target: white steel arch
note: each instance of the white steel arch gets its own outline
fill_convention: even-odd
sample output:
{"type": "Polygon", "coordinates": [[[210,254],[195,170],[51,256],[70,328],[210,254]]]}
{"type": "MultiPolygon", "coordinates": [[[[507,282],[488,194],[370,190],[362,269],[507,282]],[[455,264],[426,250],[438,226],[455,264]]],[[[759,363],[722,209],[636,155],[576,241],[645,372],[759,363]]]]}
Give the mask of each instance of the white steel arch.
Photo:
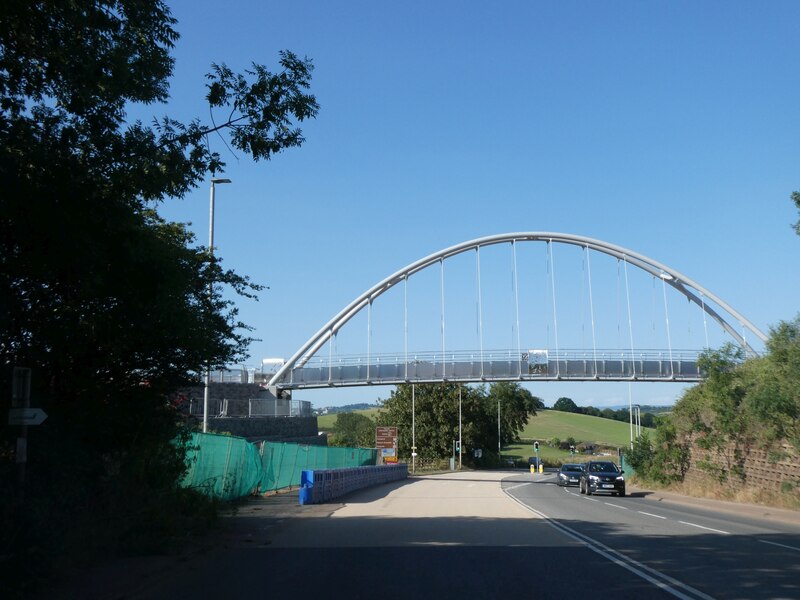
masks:
{"type": "Polygon", "coordinates": [[[601,252],[629,263],[663,280],[703,310],[743,347],[752,354],[758,354],[742,335],[700,297],[705,295],[763,342],[767,342],[767,336],[743,316],[714,294],[680,272],[648,257],[628,249],[599,240],[578,235],[552,232],[520,232],[487,236],[458,244],[429,255],[397,271],[360,295],[338,313],[304,344],[295,353],[270,380],[269,385],[278,385],[287,373],[299,363],[303,364],[315,354],[329,339],[363,308],[397,284],[405,281],[409,276],[430,266],[462,253],[488,246],[506,243],[527,242],[551,242],[573,245],[601,252]]]}

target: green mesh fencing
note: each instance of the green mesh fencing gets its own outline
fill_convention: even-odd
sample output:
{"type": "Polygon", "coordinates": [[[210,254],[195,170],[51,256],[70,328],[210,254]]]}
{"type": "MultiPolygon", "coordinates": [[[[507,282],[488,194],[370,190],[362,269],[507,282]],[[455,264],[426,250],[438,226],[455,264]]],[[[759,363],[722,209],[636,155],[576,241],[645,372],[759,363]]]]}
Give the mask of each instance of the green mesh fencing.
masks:
{"type": "Polygon", "coordinates": [[[302,471],[376,465],[377,451],[372,449],[313,446],[284,443],[263,442],[263,453],[262,460],[264,467],[264,473],[260,483],[260,491],[272,491],[292,486],[299,486],[302,471]]]}
{"type": "Polygon", "coordinates": [[[188,471],[182,484],[185,487],[193,487],[211,496],[229,500],[249,495],[258,485],[262,475],[262,464],[258,448],[243,438],[213,434],[193,433],[188,445],[187,456],[188,471]]]}
{"type": "Polygon", "coordinates": [[[301,471],[312,469],[328,469],[375,465],[378,451],[371,449],[331,447],[267,442],[252,444],[243,438],[213,434],[193,433],[187,448],[188,471],[182,483],[183,487],[194,487],[209,495],[229,500],[245,496],[257,491],[266,492],[300,485],[301,471]]]}

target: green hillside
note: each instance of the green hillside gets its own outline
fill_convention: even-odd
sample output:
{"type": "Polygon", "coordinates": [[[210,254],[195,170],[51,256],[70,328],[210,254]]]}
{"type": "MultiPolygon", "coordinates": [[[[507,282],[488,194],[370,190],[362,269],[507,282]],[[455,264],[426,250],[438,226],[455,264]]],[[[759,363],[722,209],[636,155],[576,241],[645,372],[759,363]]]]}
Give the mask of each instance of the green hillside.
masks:
{"type": "Polygon", "coordinates": [[[520,439],[545,441],[556,437],[562,440],[572,437],[577,441],[593,442],[599,445],[616,447],[629,445],[630,439],[630,425],[626,423],[592,416],[549,410],[541,411],[531,418],[520,435],[520,439]]]}
{"type": "MultiPolygon", "coordinates": [[[[338,415],[338,413],[317,416],[318,428],[319,431],[332,432],[338,415]]],[[[362,414],[370,418],[374,419],[380,409],[378,408],[372,408],[372,409],[352,411],[357,413],[362,414]]]]}
{"type": "MultiPolygon", "coordinates": [[[[546,442],[556,437],[563,441],[571,437],[579,444],[583,442],[612,449],[611,454],[615,455],[614,448],[627,448],[630,442],[630,427],[627,423],[591,416],[550,410],[542,411],[530,419],[520,436],[522,443],[509,445],[503,449],[502,455],[519,463],[527,463],[529,457],[534,455],[532,441],[540,440],[539,456],[549,465],[557,465],[563,462],[582,462],[589,459],[588,455],[571,456],[570,452],[547,446],[546,442]]],[[[650,430],[642,427],[643,431],[650,430]]]]}

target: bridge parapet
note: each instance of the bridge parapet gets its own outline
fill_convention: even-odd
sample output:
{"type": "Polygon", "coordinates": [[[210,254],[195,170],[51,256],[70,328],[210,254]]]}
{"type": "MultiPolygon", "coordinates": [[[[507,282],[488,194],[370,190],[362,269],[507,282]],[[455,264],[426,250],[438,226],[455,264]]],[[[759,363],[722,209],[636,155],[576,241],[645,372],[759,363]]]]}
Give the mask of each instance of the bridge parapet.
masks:
{"type": "Polygon", "coordinates": [[[371,356],[350,356],[324,359],[316,357],[289,371],[285,380],[276,383],[282,389],[368,385],[394,385],[404,383],[422,383],[446,381],[469,382],[573,380],[571,381],[665,381],[696,382],[702,379],[697,365],[698,351],[645,351],[601,350],[594,351],[574,350],[517,352],[512,350],[443,353],[439,352],[417,353],[412,355],[386,354],[371,356]]]}

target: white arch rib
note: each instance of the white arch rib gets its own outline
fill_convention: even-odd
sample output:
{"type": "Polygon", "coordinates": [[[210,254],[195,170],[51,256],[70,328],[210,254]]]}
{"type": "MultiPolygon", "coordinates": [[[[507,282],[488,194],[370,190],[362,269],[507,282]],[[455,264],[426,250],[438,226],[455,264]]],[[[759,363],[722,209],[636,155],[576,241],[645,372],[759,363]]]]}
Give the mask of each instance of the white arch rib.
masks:
{"type": "Polygon", "coordinates": [[[697,294],[711,299],[763,342],[767,342],[767,336],[743,316],[707,289],[674,269],[643,255],[625,248],[602,241],[578,235],[549,232],[524,232],[492,235],[461,243],[429,255],[399,270],[370,288],[341,310],[304,344],[295,353],[270,380],[269,385],[278,385],[285,375],[299,363],[303,364],[309,359],[342,327],[363,308],[397,284],[403,282],[408,276],[450,257],[485,246],[522,241],[547,241],[574,245],[595,250],[622,260],[662,279],[699,307],[714,320],[743,347],[752,354],[757,354],[743,336],[702,299],[697,294]]]}

